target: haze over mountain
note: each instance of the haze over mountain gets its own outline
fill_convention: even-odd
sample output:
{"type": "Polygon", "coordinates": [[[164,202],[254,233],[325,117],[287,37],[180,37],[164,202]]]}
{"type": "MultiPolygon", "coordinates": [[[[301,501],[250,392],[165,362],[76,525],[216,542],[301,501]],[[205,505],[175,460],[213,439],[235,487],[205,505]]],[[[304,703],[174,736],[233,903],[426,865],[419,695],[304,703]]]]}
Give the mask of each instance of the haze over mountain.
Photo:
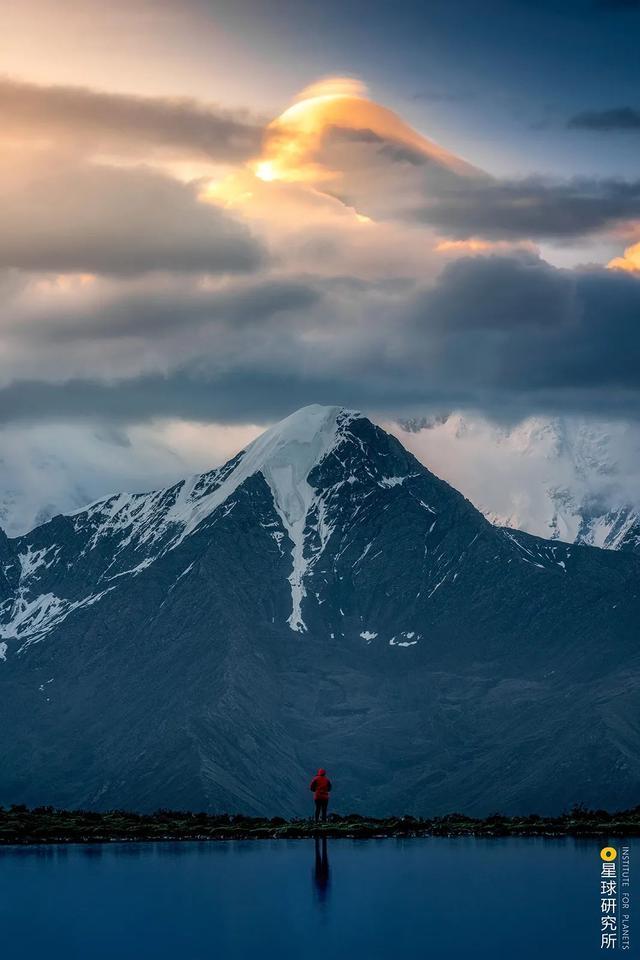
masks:
{"type": "Polygon", "coordinates": [[[70,515],[56,517],[21,538],[0,540],[0,710],[4,747],[0,801],[147,809],[162,806],[295,814],[308,809],[307,773],[322,763],[334,775],[337,808],[375,813],[405,812],[557,810],[578,802],[620,808],[636,802],[640,778],[639,688],[637,626],[640,609],[640,563],[634,555],[554,542],[492,526],[463,496],[427,470],[393,438],[359,414],[335,407],[307,406],[267,431],[223,467],[152,493],[116,495],[70,515]]]}
{"type": "Polygon", "coordinates": [[[531,417],[514,426],[496,424],[478,415],[451,413],[407,420],[392,428],[401,441],[424,463],[466,495],[493,523],[514,527],[539,536],[602,547],[640,552],[640,429],[636,423],[576,417],[531,417]]]}
{"type": "Polygon", "coordinates": [[[45,425],[24,425],[0,428],[0,527],[8,536],[20,536],[56,515],[74,510],[124,489],[147,489],[152,486],[167,486],[186,475],[223,462],[260,432],[259,427],[189,424],[175,420],[153,425],[153,430],[141,425],[109,427],[86,424],[58,424],[53,431],[45,425]]]}

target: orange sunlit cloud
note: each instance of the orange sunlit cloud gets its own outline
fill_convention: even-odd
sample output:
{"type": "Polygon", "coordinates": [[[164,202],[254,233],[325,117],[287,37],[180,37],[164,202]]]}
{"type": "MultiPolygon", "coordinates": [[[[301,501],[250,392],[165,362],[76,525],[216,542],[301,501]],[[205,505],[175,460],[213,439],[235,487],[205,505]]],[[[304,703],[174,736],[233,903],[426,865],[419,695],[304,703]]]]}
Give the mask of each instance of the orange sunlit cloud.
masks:
{"type": "Polygon", "coordinates": [[[492,252],[504,252],[513,251],[515,247],[520,250],[528,250],[536,253],[538,249],[535,244],[529,241],[492,241],[479,238],[471,238],[458,240],[440,240],[434,247],[435,252],[447,254],[468,254],[492,252]]]}
{"type": "Polygon", "coordinates": [[[630,272],[640,272],[640,241],[624,249],[623,257],[616,257],[609,261],[607,267],[611,269],[622,270],[630,272]]]}
{"type": "Polygon", "coordinates": [[[397,203],[401,189],[411,190],[413,181],[399,164],[395,169],[379,146],[387,143],[418,155],[413,171],[421,171],[420,157],[427,158],[426,168],[438,167],[463,175],[478,174],[473,167],[420,135],[390,110],[370,100],[365,87],[355,79],[334,77],[306,87],[289,107],[266,127],[261,154],[223,177],[201,180],[199,200],[233,209],[248,220],[271,247],[300,269],[319,269],[316,249],[322,249],[322,271],[343,268],[346,260],[356,275],[431,276],[442,267],[442,258],[517,248],[538,249],[532,244],[477,239],[453,240],[435,236],[424,225],[392,224],[393,218],[385,215],[385,196],[397,203]],[[329,141],[338,128],[348,133],[332,152],[329,141]]]}
{"type": "Polygon", "coordinates": [[[333,129],[359,130],[411,148],[459,174],[467,174],[475,172],[469,164],[419,134],[392,111],[369,99],[365,85],[352,78],[329,77],[304,89],[291,106],[267,126],[262,153],[251,166],[256,176],[265,181],[282,180],[288,182],[320,183],[337,178],[341,172],[329,169],[320,163],[317,158],[327,133],[333,129]]]}
{"type": "Polygon", "coordinates": [[[46,294],[57,292],[67,293],[93,284],[97,280],[96,275],[85,273],[65,273],[39,278],[34,284],[35,289],[46,294]]]}
{"type": "MultiPolygon", "coordinates": [[[[231,207],[242,206],[249,215],[260,215],[257,209],[277,206],[278,218],[282,213],[281,204],[295,200],[295,189],[315,196],[321,209],[330,197],[332,209],[324,211],[335,214],[337,204],[358,224],[366,225],[375,222],[370,210],[362,210],[343,199],[351,192],[354,174],[360,187],[365,183],[356,153],[351,160],[348,152],[329,160],[325,149],[329,136],[337,131],[361,134],[363,143],[391,143],[406,148],[444,168],[461,175],[477,173],[472,166],[419,134],[392,111],[369,99],[366,87],[357,79],[346,77],[328,77],[304,88],[291,105],[265,128],[261,153],[242,169],[236,170],[219,179],[208,179],[200,191],[201,200],[231,207]],[[292,191],[284,198],[282,188],[292,191]]],[[[383,185],[374,173],[368,189],[378,198],[384,194],[383,185]]]]}

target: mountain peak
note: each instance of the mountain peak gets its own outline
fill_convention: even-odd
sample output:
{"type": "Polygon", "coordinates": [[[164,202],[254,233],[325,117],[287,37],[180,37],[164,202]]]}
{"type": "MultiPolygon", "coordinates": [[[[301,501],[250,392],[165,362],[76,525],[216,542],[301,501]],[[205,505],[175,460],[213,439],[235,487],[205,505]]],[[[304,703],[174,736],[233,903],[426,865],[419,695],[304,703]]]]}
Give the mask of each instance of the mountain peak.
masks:
{"type": "Polygon", "coordinates": [[[340,428],[362,416],[358,412],[335,406],[313,404],[301,408],[269,428],[248,446],[242,461],[258,470],[271,464],[277,465],[286,459],[296,473],[304,472],[305,478],[315,464],[319,462],[333,446],[340,428]]]}
{"type": "Polygon", "coordinates": [[[302,408],[272,426],[250,443],[238,457],[238,462],[221,483],[207,496],[202,498],[185,527],[184,536],[193,531],[206,514],[210,513],[220,505],[246,480],[257,473],[261,473],[270,487],[276,507],[289,534],[299,524],[303,524],[314,492],[307,482],[308,474],[336,445],[344,428],[361,414],[339,407],[314,404],[302,408]]]}
{"type": "Polygon", "coordinates": [[[254,471],[279,465],[285,460],[296,474],[307,476],[310,471],[329,451],[335,443],[340,430],[355,419],[360,418],[361,414],[341,407],[313,404],[301,408],[269,428],[247,447],[242,461],[254,471]]]}

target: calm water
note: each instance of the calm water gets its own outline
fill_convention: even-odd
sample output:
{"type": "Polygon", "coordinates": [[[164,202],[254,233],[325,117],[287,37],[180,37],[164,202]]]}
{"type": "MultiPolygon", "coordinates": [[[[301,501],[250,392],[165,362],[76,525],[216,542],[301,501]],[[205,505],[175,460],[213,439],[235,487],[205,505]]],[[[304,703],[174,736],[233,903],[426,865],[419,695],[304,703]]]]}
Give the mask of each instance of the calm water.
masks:
{"type": "Polygon", "coordinates": [[[4,960],[77,960],[147,958],[181,960],[300,960],[304,958],[424,960],[497,958],[585,960],[600,957],[599,843],[564,840],[433,840],[328,841],[325,853],[311,841],[255,841],[200,844],[127,844],[0,849],[0,954],[4,960]]]}

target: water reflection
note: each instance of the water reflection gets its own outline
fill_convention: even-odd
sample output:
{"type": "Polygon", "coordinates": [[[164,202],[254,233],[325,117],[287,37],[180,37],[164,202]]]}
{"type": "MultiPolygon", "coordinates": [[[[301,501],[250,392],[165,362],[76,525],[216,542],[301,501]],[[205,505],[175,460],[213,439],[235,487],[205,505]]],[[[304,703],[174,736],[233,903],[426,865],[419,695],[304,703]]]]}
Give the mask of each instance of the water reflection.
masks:
{"type": "Polygon", "coordinates": [[[328,857],[327,841],[326,837],[321,838],[315,837],[315,858],[313,875],[314,887],[317,899],[321,903],[326,903],[329,894],[330,886],[330,869],[328,857]]]}
{"type": "Polygon", "coordinates": [[[399,840],[332,839],[331,865],[324,826],[309,839],[254,840],[157,845],[153,843],[24,847],[0,845],[0,960],[162,960],[246,960],[265,955],[264,943],[278,943],[268,954],[282,960],[306,960],[310,944],[332,960],[446,958],[450,960],[568,960],[601,960],[600,937],[594,923],[598,908],[601,839],[582,841],[529,838],[434,838],[399,840]]]}
{"type": "Polygon", "coordinates": [[[89,843],[81,846],[79,849],[82,856],[89,860],[94,860],[98,861],[101,860],[104,854],[104,845],[100,843],[89,843]]]}

